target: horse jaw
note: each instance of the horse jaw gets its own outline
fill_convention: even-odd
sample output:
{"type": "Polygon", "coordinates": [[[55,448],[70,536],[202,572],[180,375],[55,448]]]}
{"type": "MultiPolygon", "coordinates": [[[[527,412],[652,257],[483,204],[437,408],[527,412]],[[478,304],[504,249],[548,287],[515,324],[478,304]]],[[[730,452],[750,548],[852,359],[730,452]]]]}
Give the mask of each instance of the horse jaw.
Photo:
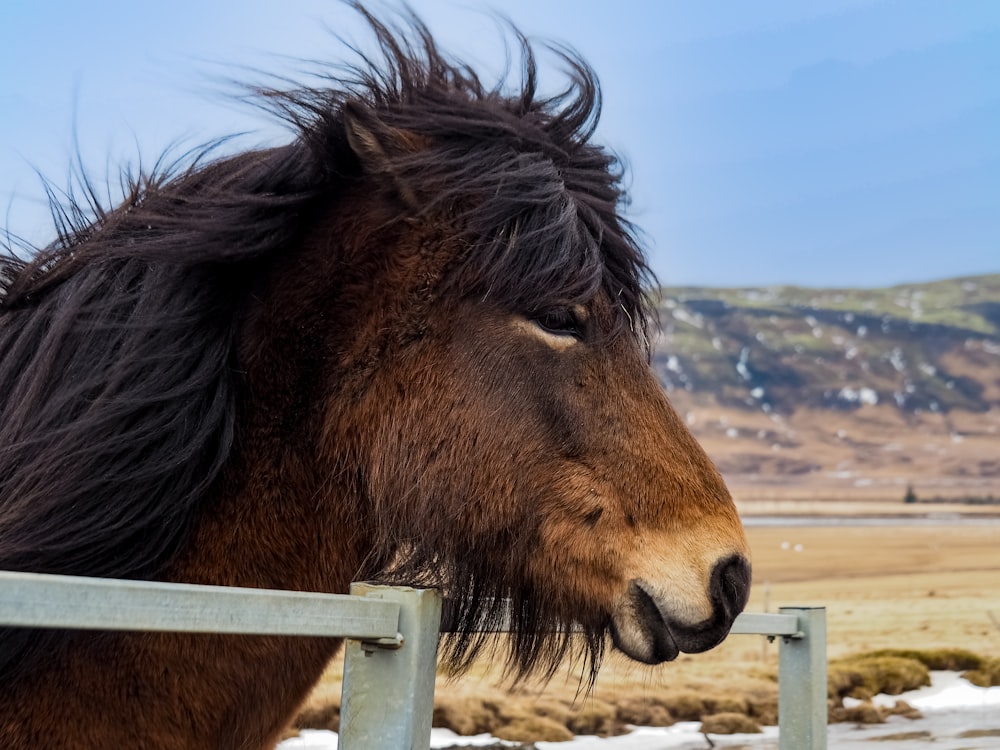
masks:
{"type": "Polygon", "coordinates": [[[744,549],[703,558],[697,567],[685,562],[681,553],[684,547],[675,539],[671,548],[676,554],[658,552],[645,557],[645,571],[630,578],[626,590],[619,598],[612,613],[610,630],[615,647],[631,658],[647,664],[655,664],[675,659],[681,653],[696,653],[715,647],[727,636],[736,617],[746,605],[750,587],[750,566],[744,549]]]}

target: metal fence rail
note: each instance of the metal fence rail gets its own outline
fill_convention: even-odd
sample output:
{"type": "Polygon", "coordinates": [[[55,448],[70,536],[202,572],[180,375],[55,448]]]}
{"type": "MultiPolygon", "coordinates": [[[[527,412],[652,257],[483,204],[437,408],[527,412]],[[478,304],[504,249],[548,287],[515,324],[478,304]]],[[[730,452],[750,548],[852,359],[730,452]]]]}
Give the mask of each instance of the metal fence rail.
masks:
{"type": "MultiPolygon", "coordinates": [[[[425,750],[429,747],[438,638],[441,625],[441,598],[437,591],[354,583],[350,595],[341,595],[138,581],[113,580],[0,571],[0,626],[318,636],[347,637],[339,746],[344,750],[425,750]]],[[[779,750],[826,750],[826,611],[821,608],[782,608],[779,614],[745,613],[737,618],[731,633],[779,637],[779,750]]]]}
{"type": "Polygon", "coordinates": [[[0,571],[0,625],[48,628],[318,636],[339,636],[359,639],[396,638],[399,615],[399,604],[353,596],[258,589],[96,578],[0,571]]]}

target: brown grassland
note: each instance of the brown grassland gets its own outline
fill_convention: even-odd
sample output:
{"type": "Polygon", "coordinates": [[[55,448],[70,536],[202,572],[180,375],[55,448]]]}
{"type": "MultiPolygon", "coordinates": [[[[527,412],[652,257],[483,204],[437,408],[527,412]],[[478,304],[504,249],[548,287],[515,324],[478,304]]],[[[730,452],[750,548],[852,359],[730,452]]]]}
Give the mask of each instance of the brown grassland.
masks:
{"type": "MultiPolygon", "coordinates": [[[[831,686],[838,661],[851,655],[883,649],[963,649],[993,660],[1000,656],[1000,524],[966,525],[931,525],[748,527],[753,554],[754,584],[748,611],[775,611],[783,605],[826,606],[828,621],[828,656],[831,661],[831,686]]],[[[733,636],[716,649],[653,668],[638,665],[610,653],[592,692],[581,691],[580,664],[570,665],[546,685],[528,684],[506,689],[495,659],[483,659],[470,673],[455,680],[439,675],[436,698],[435,724],[468,734],[486,731],[513,740],[568,739],[572,733],[614,733],[626,724],[667,724],[676,720],[706,719],[736,728],[748,717],[756,724],[776,723],[777,646],[758,636],[733,636]]],[[[336,728],[341,685],[340,664],[335,661],[306,705],[298,725],[336,728]]],[[[913,671],[914,664],[878,663],[883,686],[886,672],[913,671]]],[[[864,718],[844,716],[835,695],[831,703],[831,718],[864,718]]],[[[926,668],[917,664],[918,674],[904,677],[902,685],[925,678],[926,668]]]]}

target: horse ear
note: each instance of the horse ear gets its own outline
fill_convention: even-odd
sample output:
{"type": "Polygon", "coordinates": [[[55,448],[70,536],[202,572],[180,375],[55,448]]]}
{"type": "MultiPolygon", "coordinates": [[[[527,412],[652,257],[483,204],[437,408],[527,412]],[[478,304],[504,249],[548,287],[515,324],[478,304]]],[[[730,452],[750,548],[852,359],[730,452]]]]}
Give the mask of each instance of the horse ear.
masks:
{"type": "Polygon", "coordinates": [[[395,162],[395,157],[415,153],[424,147],[423,139],[410,132],[378,123],[369,123],[364,115],[349,108],[345,108],[344,115],[345,131],[349,145],[359,160],[365,173],[384,174],[390,177],[394,183],[399,196],[408,207],[415,210],[420,206],[416,194],[405,177],[401,175],[395,162]]]}

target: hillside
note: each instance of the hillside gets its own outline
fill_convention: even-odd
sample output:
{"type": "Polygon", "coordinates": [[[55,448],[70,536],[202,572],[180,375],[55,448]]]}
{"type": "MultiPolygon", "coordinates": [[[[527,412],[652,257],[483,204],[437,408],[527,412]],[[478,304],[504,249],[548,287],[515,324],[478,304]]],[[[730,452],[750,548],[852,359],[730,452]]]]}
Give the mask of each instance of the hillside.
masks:
{"type": "Polygon", "coordinates": [[[688,287],[663,289],[660,305],[662,332],[655,343],[654,366],[671,399],[726,476],[737,498],[901,497],[911,484],[920,498],[1000,495],[1000,278],[999,274],[877,289],[814,289],[794,287],[719,289],[688,287]]]}

